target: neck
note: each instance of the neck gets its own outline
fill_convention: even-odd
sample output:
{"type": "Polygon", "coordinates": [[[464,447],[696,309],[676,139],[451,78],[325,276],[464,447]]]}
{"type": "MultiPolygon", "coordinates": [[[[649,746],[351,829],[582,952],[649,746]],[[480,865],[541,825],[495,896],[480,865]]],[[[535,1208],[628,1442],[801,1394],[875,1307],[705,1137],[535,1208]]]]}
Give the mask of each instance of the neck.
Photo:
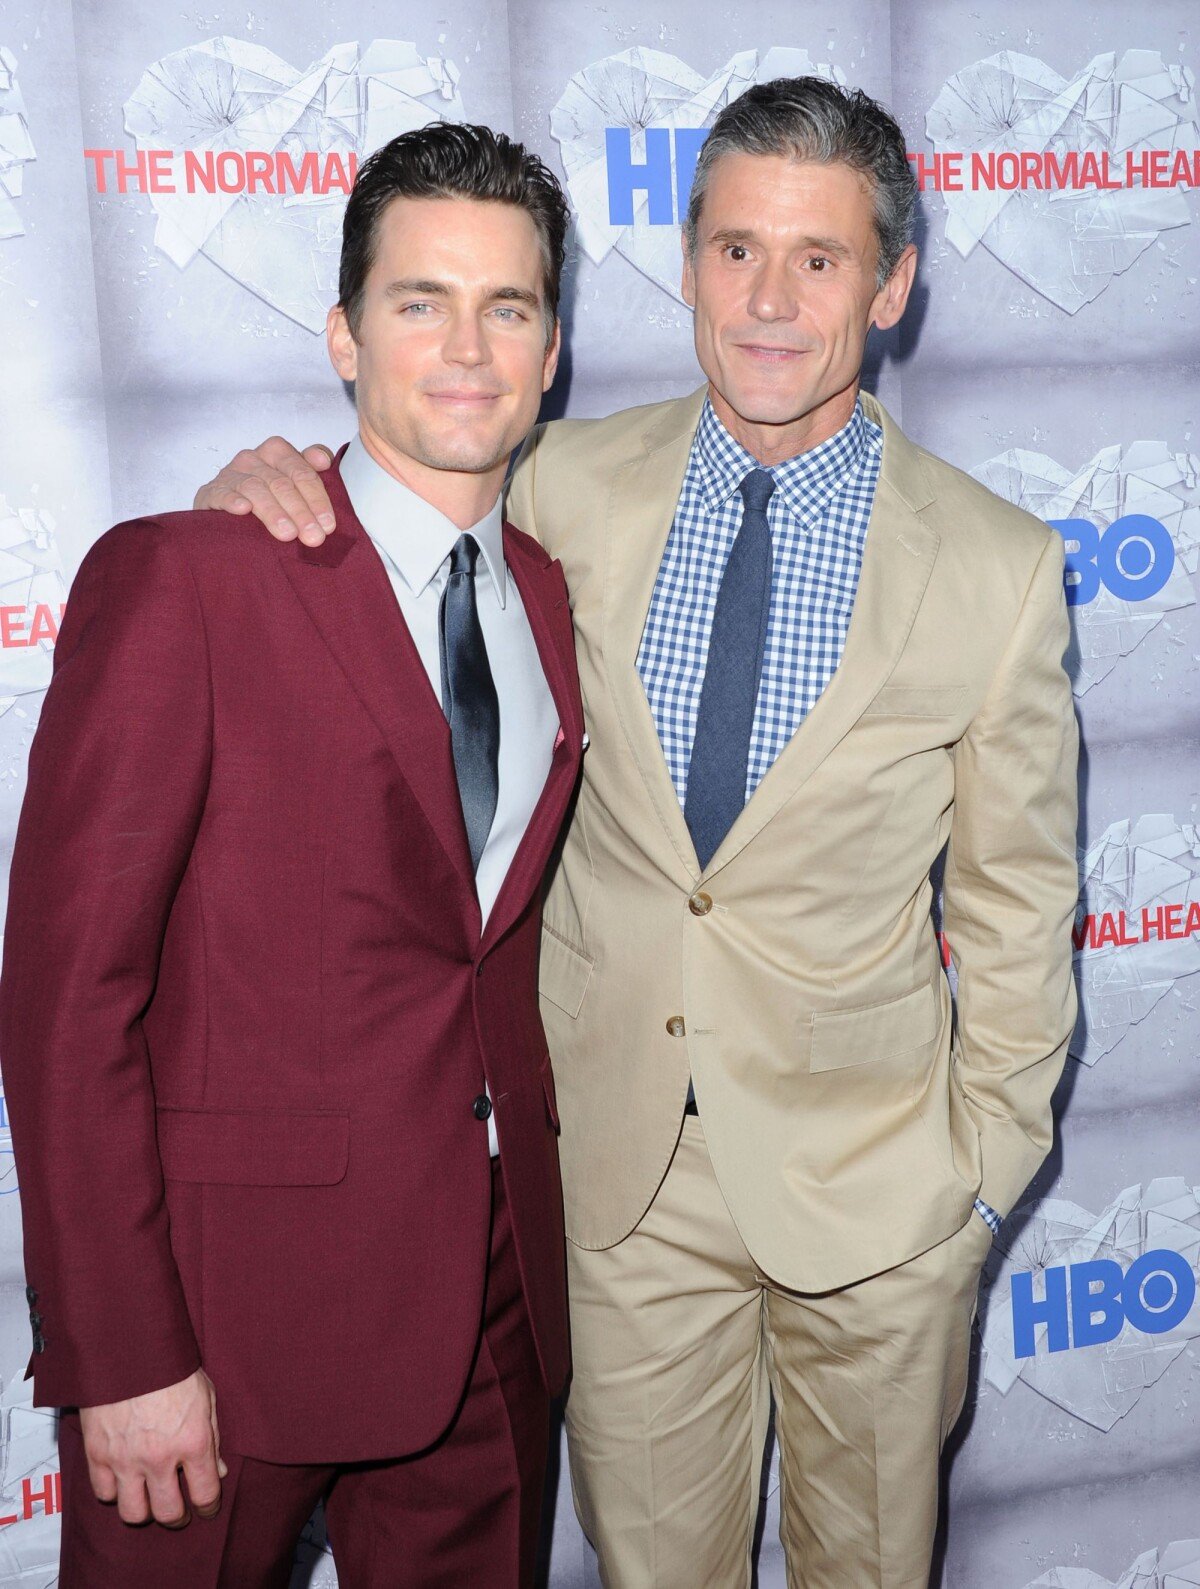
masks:
{"type": "Polygon", "coordinates": [[[360,419],[359,437],[368,454],[388,473],[441,513],[461,530],[469,529],[489,513],[499,497],[505,478],[507,458],[485,472],[468,472],[434,468],[397,451],[360,419]]]}
{"type": "Polygon", "coordinates": [[[714,411],[731,436],[763,466],[769,468],[785,462],[817,447],[844,428],[851,419],[858,396],[859,382],[857,376],[852,384],[807,413],[782,423],[752,421],[737,413],[710,381],[708,395],[714,411]]]}

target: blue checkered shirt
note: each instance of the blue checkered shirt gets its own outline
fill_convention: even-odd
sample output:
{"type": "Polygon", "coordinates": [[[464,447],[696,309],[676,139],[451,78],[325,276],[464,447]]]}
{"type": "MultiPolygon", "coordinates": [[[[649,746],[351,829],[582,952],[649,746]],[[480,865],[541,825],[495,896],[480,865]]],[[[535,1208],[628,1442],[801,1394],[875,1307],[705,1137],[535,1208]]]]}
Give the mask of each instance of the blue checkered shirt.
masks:
{"type": "MultiPolygon", "coordinates": [[[[849,424],[822,444],[771,469],[776,487],[767,508],[774,557],[770,614],[748,764],[746,798],[750,796],[829,683],[841,659],[859,577],[863,548],[882,456],[882,434],[857,404],[849,424]]],[[[717,592],[742,516],[741,480],[761,465],[731,436],[706,400],[690,455],[675,516],[648,611],[638,658],[639,671],[680,803],[684,803],[717,592]]]]}
{"type": "MultiPolygon", "coordinates": [[[[847,425],[824,443],[771,469],[776,488],[767,507],[773,558],[770,612],[747,770],[747,801],[827,686],[841,660],[860,575],[863,550],[882,458],[883,434],[857,404],[847,425]]],[[[740,481],[761,465],[731,436],[706,400],[692,446],[674,519],[646,618],[637,665],[680,804],[684,804],[718,590],[743,514],[740,481]]],[[[977,1199],[976,1209],[995,1234],[1002,1222],[994,1210],[977,1199]]]]}

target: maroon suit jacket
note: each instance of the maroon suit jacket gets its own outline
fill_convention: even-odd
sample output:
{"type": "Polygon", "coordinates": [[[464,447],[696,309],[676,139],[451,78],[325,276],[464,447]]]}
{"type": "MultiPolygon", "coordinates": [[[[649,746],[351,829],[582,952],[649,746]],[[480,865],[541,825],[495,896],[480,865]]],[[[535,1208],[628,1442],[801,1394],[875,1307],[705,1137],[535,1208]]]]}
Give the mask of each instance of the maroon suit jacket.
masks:
{"type": "Polygon", "coordinates": [[[21,1186],[38,1405],[104,1404],[181,1380],[202,1363],[216,1385],[219,1424],[232,1451],[278,1462],[338,1462],[399,1456],[429,1445],[447,1426],[464,1389],[482,1318],[492,1186],[486,1127],[473,1106],[490,1085],[520,1271],[547,1388],[557,1392],[567,1373],[564,1254],[553,1081],[536,999],[541,878],[577,779],[584,727],[562,569],[529,538],[505,526],[505,555],[526,609],[562,726],[548,781],[483,935],[447,728],[376,551],[356,520],[335,470],[326,478],[340,527],[319,551],[273,541],[255,521],[204,511],[120,524],[91,549],[73,585],[35,744],[13,862],[0,1008],[0,1048],[21,1186]]]}

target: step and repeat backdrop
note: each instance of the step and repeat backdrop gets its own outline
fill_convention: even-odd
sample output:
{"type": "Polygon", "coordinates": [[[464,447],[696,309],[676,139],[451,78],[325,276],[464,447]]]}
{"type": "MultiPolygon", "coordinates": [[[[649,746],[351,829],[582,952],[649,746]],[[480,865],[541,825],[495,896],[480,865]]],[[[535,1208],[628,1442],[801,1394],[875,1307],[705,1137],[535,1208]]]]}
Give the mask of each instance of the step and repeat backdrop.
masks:
{"type": "MultiPolygon", "coordinates": [[[[86,549],[114,520],[182,505],[233,451],[271,432],[339,444],[355,423],[319,335],[335,292],[342,208],[360,159],[394,134],[434,118],[482,120],[527,140],[564,178],[576,217],[564,310],[568,349],[547,413],[592,416],[698,385],[688,312],[679,295],[679,221],[697,151],[716,112],[750,82],[815,71],[879,96],[902,122],[922,191],[920,282],[904,325],[871,348],[867,381],[912,436],[1054,526],[1066,540],[1074,683],[1084,743],[1075,954],[1083,1009],[1060,1095],[1061,1133],[1051,1161],[1008,1226],[985,1278],[972,1393],[948,1457],[941,1582],[956,1589],[1176,1589],[1200,1583],[1200,470],[1200,133],[1196,73],[1200,26],[1193,1],[865,0],[601,0],[438,0],[260,0],[170,8],[81,0],[7,0],[0,14],[0,856],[6,876],[32,736],[71,579],[86,549]]],[[[30,1407],[18,1187],[0,1098],[0,1586],[54,1584],[61,1495],[52,1416],[30,1407]]],[[[546,1525],[546,1582],[566,1589],[600,1582],[570,1506],[564,1463],[546,1525]]],[[[765,1463],[761,1589],[783,1586],[775,1469],[765,1463]]],[[[295,1585],[337,1583],[317,1519],[301,1544],[295,1585]]]]}

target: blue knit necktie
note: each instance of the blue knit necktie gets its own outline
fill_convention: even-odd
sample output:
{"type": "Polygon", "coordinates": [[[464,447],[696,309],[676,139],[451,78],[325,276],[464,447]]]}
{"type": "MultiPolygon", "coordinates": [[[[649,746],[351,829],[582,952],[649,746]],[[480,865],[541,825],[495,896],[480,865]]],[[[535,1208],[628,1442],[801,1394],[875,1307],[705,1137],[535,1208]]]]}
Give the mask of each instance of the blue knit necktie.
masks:
{"type": "Polygon", "coordinates": [[[756,468],[743,479],[739,488],[744,504],[742,522],[728,559],[717,596],[689,770],[684,812],[701,868],[705,869],[745,803],[749,752],[770,610],[772,553],[767,506],[776,484],[770,472],[756,468]]]}
{"type": "Polygon", "coordinates": [[[495,816],[498,798],[498,757],[500,730],[498,698],[477,611],[475,569],[480,547],[472,535],[462,534],[452,550],[449,578],[442,596],[439,618],[443,710],[449,722],[453,760],[473,867],[476,872],[495,816]]]}

